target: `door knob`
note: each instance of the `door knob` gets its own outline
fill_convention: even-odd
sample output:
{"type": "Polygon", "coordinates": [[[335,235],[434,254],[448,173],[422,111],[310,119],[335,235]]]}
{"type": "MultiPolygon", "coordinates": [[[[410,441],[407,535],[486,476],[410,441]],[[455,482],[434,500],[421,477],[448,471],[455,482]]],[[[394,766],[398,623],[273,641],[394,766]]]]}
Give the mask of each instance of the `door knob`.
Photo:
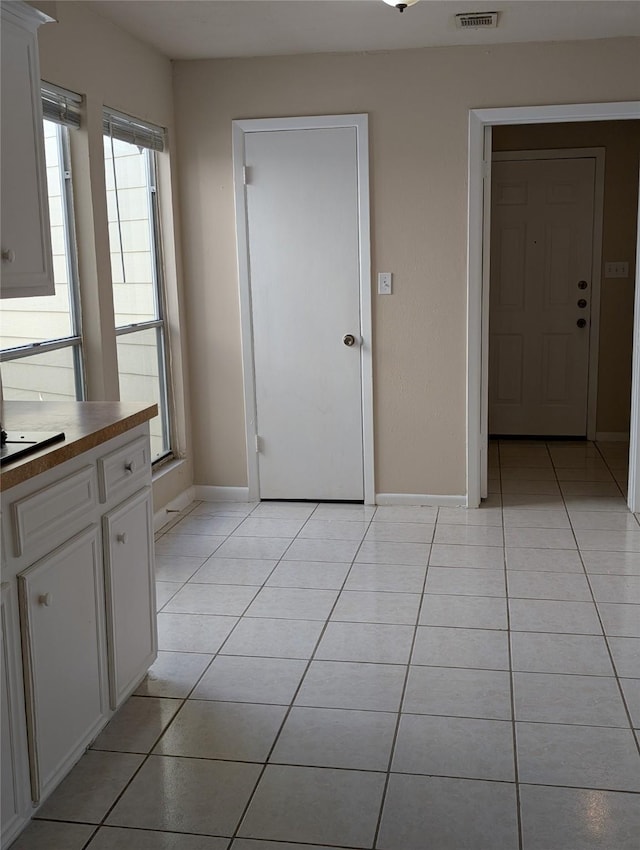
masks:
{"type": "Polygon", "coordinates": [[[578,283],[578,288],[582,290],[586,289],[588,285],[588,283],[584,280],[580,280],[578,283]]]}
{"type": "Polygon", "coordinates": [[[121,532],[116,535],[116,539],[119,543],[126,544],[127,542],[128,537],[126,532],[121,532]]]}
{"type": "Polygon", "coordinates": [[[583,318],[579,318],[576,323],[579,328],[583,328],[585,327],[587,323],[585,319],[583,318]]]}
{"type": "Polygon", "coordinates": [[[350,334],[346,334],[343,338],[343,342],[345,346],[350,347],[354,346],[356,339],[354,335],[350,334]]]}
{"type": "Polygon", "coordinates": [[[587,305],[587,300],[582,298],[577,301],[577,306],[582,309],[584,309],[587,305]]]}
{"type": "Polygon", "coordinates": [[[51,593],[45,593],[38,596],[38,604],[45,607],[49,607],[52,602],[52,597],[51,593]]]}

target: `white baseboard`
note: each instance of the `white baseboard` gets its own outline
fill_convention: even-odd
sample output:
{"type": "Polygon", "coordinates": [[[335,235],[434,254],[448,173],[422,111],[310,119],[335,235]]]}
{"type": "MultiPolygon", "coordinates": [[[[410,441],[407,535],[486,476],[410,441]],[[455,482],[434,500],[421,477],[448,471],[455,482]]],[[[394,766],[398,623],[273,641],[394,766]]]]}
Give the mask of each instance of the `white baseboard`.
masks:
{"type": "Polygon", "coordinates": [[[467,498],[463,495],[436,495],[414,494],[384,493],[376,494],[376,505],[404,506],[423,506],[464,507],[467,503],[467,498]]]}
{"type": "Polygon", "coordinates": [[[195,487],[190,487],[169,503],[154,513],[153,521],[154,523],[154,532],[156,533],[175,518],[176,514],[188,507],[195,499],[195,487]]]}
{"type": "Polygon", "coordinates": [[[195,485],[195,499],[208,502],[220,502],[224,501],[235,502],[249,502],[249,487],[236,487],[195,485]]]}
{"type": "Polygon", "coordinates": [[[629,432],[596,432],[596,441],[605,442],[629,442],[629,432]]]}

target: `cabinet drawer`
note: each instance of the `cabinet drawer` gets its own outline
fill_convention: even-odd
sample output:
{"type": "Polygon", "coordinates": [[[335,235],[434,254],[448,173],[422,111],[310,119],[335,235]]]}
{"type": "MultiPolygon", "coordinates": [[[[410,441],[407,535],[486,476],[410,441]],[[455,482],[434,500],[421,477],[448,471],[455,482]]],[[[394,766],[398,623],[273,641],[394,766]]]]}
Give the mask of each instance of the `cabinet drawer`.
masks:
{"type": "Polygon", "coordinates": [[[12,504],[15,535],[14,543],[16,556],[29,555],[37,557],[51,550],[88,525],[91,521],[92,512],[97,504],[97,487],[94,466],[87,466],[75,473],[12,504]]]}
{"type": "Polygon", "coordinates": [[[126,493],[135,489],[145,482],[150,469],[150,457],[149,442],[146,436],[138,438],[106,455],[98,460],[100,498],[103,503],[114,497],[122,497],[126,493]]]}

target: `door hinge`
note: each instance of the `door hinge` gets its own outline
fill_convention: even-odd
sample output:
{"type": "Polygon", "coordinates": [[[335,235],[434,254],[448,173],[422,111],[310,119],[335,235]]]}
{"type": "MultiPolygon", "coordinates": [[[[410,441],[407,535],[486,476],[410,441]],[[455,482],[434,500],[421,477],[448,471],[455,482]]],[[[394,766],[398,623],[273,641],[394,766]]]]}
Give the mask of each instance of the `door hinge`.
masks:
{"type": "Polygon", "coordinates": [[[489,168],[490,164],[488,160],[483,160],[482,167],[482,175],[483,179],[487,178],[489,174],[489,168]]]}
{"type": "Polygon", "coordinates": [[[255,449],[256,453],[260,453],[262,450],[262,439],[259,435],[255,435],[255,449]]]}
{"type": "Polygon", "coordinates": [[[245,165],[244,167],[243,165],[243,183],[245,186],[250,184],[251,172],[250,166],[245,165]]]}

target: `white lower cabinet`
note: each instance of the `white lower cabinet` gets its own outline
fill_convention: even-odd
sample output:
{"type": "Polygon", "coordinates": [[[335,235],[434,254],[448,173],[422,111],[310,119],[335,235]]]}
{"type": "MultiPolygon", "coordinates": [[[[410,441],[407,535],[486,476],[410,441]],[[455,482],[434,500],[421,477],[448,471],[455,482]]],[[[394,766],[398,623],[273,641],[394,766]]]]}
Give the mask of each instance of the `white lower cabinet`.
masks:
{"type": "Polygon", "coordinates": [[[28,802],[28,781],[27,766],[24,756],[26,749],[26,735],[24,711],[21,697],[22,689],[17,603],[15,589],[8,581],[1,584],[0,631],[0,672],[1,710],[0,727],[1,755],[0,809],[2,820],[2,838],[1,847],[5,846],[4,839],[15,835],[23,823],[25,806],[28,802]]]}
{"type": "Polygon", "coordinates": [[[18,575],[32,800],[36,803],[49,792],[62,771],[71,766],[104,724],[108,709],[104,629],[104,598],[99,529],[95,524],[25,571],[18,575]]]}
{"type": "Polygon", "coordinates": [[[107,601],[107,628],[109,652],[109,674],[111,709],[117,709],[128,696],[155,659],[157,650],[156,608],[154,588],[152,505],[151,489],[147,487],[103,517],[103,534],[105,554],[105,581],[107,601]]]}
{"type": "Polygon", "coordinates": [[[120,705],[138,685],[157,655],[151,474],[148,427],[145,423],[2,493],[2,598],[1,697],[2,721],[0,847],[6,848],[81,756],[120,705]]]}

